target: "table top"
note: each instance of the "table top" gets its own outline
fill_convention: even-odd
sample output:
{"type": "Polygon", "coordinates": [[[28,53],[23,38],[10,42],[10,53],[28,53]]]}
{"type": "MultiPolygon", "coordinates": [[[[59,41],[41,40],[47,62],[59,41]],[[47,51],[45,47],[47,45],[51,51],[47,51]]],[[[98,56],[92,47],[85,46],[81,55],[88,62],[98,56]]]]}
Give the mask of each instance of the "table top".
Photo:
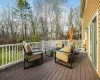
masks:
{"type": "Polygon", "coordinates": [[[79,49],[75,49],[76,52],[82,53],[86,53],[86,51],[81,49],[80,47],[79,49]]]}
{"type": "Polygon", "coordinates": [[[32,49],[32,52],[42,52],[42,49],[32,49]]]}
{"type": "Polygon", "coordinates": [[[50,47],[49,48],[45,48],[45,50],[55,50],[57,48],[50,47]]]}

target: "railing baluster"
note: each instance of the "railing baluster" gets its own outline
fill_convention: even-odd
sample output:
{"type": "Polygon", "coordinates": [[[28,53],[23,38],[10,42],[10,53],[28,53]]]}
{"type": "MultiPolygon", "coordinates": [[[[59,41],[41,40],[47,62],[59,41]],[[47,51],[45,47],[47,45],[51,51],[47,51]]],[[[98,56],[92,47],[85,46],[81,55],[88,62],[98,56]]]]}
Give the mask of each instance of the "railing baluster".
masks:
{"type": "Polygon", "coordinates": [[[13,61],[13,56],[14,58],[13,53],[13,45],[12,48],[12,63],[13,61]]]}
{"type": "Polygon", "coordinates": [[[9,64],[10,62],[10,55],[11,57],[10,52],[10,45],[9,48],[9,64]]]}
{"type": "Polygon", "coordinates": [[[20,45],[21,46],[20,44],[19,49],[19,58],[20,60],[21,49],[20,45]]]}
{"type": "Polygon", "coordinates": [[[21,52],[22,54],[21,49],[21,45],[20,47],[20,52],[19,56],[21,59],[21,52]]]}
{"type": "Polygon", "coordinates": [[[19,44],[18,46],[18,61],[19,59],[19,44]]]}
{"type": "Polygon", "coordinates": [[[17,55],[17,61],[18,59],[18,44],[17,47],[17,53],[16,51],[17,55]]]}
{"type": "Polygon", "coordinates": [[[22,53],[21,57],[22,59],[24,55],[24,51],[22,46],[22,51],[23,55],[22,53]]]}
{"type": "Polygon", "coordinates": [[[7,59],[8,61],[7,57],[8,58],[7,54],[8,56],[7,51],[7,45],[6,48],[6,65],[7,63],[7,59]]]}
{"type": "Polygon", "coordinates": [[[14,57],[15,58],[14,61],[16,61],[16,44],[15,46],[14,57]]]}
{"type": "Polygon", "coordinates": [[[2,65],[4,65],[4,47],[2,47],[2,65]]]}
{"type": "Polygon", "coordinates": [[[20,44],[18,47],[18,60],[19,58],[20,48],[19,50],[20,44]]]}

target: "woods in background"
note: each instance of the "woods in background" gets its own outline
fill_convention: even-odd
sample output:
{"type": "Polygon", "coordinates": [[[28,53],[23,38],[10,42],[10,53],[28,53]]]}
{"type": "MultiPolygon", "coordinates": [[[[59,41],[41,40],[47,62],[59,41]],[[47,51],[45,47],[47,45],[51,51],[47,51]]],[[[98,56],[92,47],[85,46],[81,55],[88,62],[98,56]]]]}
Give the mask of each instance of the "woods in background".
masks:
{"type": "MultiPolygon", "coordinates": [[[[63,14],[66,12],[67,8],[64,6],[68,3],[67,2],[66,0],[32,0],[31,5],[29,1],[27,0],[16,0],[16,4],[12,6],[9,3],[7,7],[5,6],[3,7],[1,12],[0,13],[0,44],[11,43],[19,43],[25,40],[26,41],[34,41],[49,40],[66,39],[68,38],[68,36],[64,29],[66,28],[63,28],[67,26],[66,22],[67,22],[64,16],[66,16],[66,14],[63,14]]],[[[76,10],[75,11],[72,11],[72,15],[73,15],[73,12],[77,16],[72,16],[72,19],[73,18],[76,18],[71,20],[70,16],[69,19],[69,23],[74,20],[75,24],[76,22],[75,26],[79,26],[76,28],[80,28],[81,25],[80,24],[78,20],[77,15],[79,18],[79,7],[74,9],[76,10]]],[[[80,35],[80,30],[82,29],[78,29],[78,32],[80,35]]]]}
{"type": "Polygon", "coordinates": [[[8,8],[8,6],[3,8],[2,12],[0,14],[1,14],[0,17],[0,40],[1,40],[7,43],[16,43],[16,42],[18,43],[24,41],[22,40],[31,41],[36,41],[52,39],[63,39],[64,37],[64,32],[63,28],[64,26],[61,22],[62,15],[62,11],[64,11],[64,4],[66,4],[66,0],[33,0],[32,4],[30,5],[28,1],[29,0],[17,0],[16,5],[17,6],[13,5],[15,6],[10,6],[10,3],[8,8]]]}

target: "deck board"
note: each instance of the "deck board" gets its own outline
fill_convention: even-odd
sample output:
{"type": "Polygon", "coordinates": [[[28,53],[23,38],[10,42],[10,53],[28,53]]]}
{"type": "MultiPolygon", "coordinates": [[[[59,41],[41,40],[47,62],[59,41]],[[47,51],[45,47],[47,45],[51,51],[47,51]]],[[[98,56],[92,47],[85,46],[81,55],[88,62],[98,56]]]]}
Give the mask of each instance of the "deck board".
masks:
{"type": "MultiPolygon", "coordinates": [[[[91,80],[89,71],[88,66],[85,66],[89,64],[86,63],[86,59],[84,59],[84,68],[86,79],[87,80],[91,80]]],[[[84,56],[84,58],[85,58],[85,57],[84,56]]]]}
{"type": "Polygon", "coordinates": [[[77,57],[78,61],[77,59],[77,64],[78,64],[76,68],[76,80],[81,80],[81,67],[80,66],[81,60],[78,59],[80,59],[78,55],[77,57]]]}
{"type": "Polygon", "coordinates": [[[81,78],[82,80],[86,80],[86,76],[84,66],[85,66],[84,62],[85,58],[86,57],[82,56],[82,60],[83,60],[81,63],[81,78]]]}
{"type": "Polygon", "coordinates": [[[51,80],[56,80],[63,67],[60,67],[57,71],[55,75],[53,76],[51,80]]]}
{"type": "Polygon", "coordinates": [[[8,68],[4,70],[0,71],[0,80],[100,80],[96,72],[96,71],[93,66],[90,60],[86,54],[78,54],[80,55],[76,55],[75,58],[75,62],[76,62],[73,69],[70,69],[62,65],[55,63],[53,58],[51,57],[45,57],[44,60],[44,64],[29,68],[29,69],[24,70],[23,66],[23,62],[20,63],[8,68]]]}

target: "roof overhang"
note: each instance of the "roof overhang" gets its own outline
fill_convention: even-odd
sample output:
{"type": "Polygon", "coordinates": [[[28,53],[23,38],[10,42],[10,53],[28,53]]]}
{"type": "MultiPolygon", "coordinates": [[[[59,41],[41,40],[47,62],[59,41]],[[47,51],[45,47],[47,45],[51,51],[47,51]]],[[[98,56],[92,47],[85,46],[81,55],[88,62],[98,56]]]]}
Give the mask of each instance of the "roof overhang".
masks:
{"type": "Polygon", "coordinates": [[[80,17],[83,18],[83,16],[85,5],[86,0],[81,0],[80,11],[80,17]]]}

